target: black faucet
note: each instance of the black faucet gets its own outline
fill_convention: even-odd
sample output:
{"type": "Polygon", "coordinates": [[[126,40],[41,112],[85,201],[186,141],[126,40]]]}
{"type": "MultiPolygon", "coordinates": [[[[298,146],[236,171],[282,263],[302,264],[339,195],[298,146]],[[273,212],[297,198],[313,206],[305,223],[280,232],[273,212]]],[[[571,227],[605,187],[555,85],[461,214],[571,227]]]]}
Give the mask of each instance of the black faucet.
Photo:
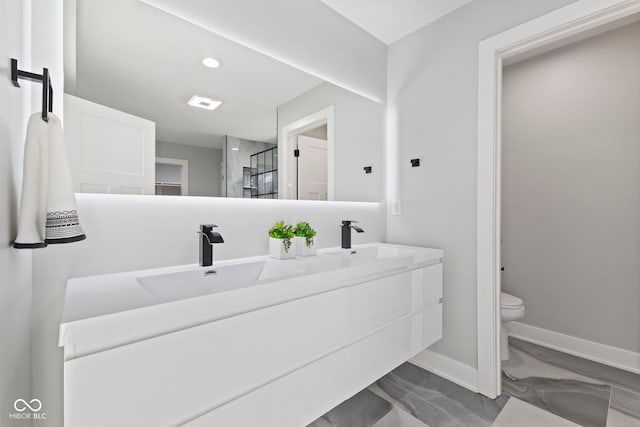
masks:
{"type": "Polygon", "coordinates": [[[352,225],[352,223],[357,223],[357,221],[347,220],[342,220],[342,243],[341,247],[344,249],[351,249],[351,229],[355,230],[356,232],[361,233],[365,231],[362,228],[352,225]]]}
{"type": "Polygon", "coordinates": [[[212,224],[201,224],[199,232],[200,236],[200,248],[199,252],[200,266],[204,267],[211,266],[213,262],[213,252],[212,250],[213,244],[224,243],[223,237],[217,232],[211,231],[218,225],[212,224]]]}

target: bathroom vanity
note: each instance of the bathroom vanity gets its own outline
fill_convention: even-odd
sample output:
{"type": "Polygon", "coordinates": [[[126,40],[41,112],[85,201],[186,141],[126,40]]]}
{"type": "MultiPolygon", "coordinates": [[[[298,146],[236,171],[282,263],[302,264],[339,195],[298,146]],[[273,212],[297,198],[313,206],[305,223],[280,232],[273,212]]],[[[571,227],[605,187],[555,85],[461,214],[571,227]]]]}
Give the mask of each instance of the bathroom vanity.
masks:
{"type": "Polygon", "coordinates": [[[68,282],[58,344],[64,348],[64,405],[66,426],[118,426],[165,425],[261,427],[302,427],[442,338],[442,250],[386,244],[357,245],[350,250],[321,249],[317,256],[284,260],[255,257],[216,262],[212,267],[184,266],[73,279],[68,282]]]}

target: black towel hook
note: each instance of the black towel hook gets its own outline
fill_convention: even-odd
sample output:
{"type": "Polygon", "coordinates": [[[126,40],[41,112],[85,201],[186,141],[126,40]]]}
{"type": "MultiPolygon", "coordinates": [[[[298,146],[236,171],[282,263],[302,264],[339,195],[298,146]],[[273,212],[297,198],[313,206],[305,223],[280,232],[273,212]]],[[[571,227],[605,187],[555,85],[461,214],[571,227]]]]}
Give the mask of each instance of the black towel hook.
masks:
{"type": "Polygon", "coordinates": [[[48,112],[53,112],[53,90],[48,69],[44,67],[42,75],[24,71],[18,69],[18,60],[14,58],[11,58],[11,79],[15,87],[20,87],[18,80],[23,79],[41,83],[43,85],[42,96],[42,119],[48,123],[48,112]]]}

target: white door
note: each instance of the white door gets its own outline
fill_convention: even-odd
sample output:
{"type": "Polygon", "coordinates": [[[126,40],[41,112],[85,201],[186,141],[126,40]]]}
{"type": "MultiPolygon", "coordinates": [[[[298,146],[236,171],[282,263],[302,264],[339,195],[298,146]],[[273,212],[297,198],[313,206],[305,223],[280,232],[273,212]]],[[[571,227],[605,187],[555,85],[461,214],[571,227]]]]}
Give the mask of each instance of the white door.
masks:
{"type": "Polygon", "coordinates": [[[299,151],[299,155],[297,159],[297,176],[298,200],[328,200],[328,191],[327,178],[328,174],[327,163],[327,141],[320,139],[302,135],[298,135],[297,140],[297,146],[299,151]]]}
{"type": "Polygon", "coordinates": [[[65,94],[64,99],[65,137],[73,179],[75,192],[90,193],[155,194],[155,123],[151,121],[100,105],[80,98],[65,94]]]}

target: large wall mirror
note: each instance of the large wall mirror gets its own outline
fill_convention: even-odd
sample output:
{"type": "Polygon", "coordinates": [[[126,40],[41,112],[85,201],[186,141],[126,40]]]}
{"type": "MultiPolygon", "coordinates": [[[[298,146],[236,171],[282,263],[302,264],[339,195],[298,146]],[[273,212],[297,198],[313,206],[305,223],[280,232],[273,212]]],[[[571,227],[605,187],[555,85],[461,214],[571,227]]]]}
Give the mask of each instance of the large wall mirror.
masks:
{"type": "Polygon", "coordinates": [[[347,201],[380,201],[383,197],[384,105],[358,95],[136,0],[77,0],[65,2],[65,132],[77,192],[204,196],[248,198],[274,198],[347,201]]]}

